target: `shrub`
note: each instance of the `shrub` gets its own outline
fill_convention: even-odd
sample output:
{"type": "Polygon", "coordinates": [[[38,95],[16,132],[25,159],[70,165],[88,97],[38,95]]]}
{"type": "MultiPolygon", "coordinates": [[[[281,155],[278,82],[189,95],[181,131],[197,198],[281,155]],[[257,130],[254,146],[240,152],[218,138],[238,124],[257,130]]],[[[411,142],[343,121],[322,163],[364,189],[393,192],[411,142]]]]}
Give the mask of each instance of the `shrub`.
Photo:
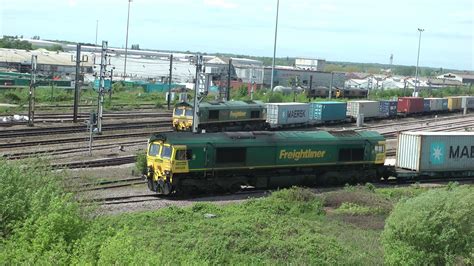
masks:
{"type": "Polygon", "coordinates": [[[474,255],[473,251],[474,237],[474,192],[470,187],[452,187],[448,189],[432,190],[415,197],[399,203],[387,220],[382,239],[385,252],[385,260],[386,264],[431,265],[454,264],[469,264],[474,262],[474,255]]]}
{"type": "Polygon", "coordinates": [[[7,102],[12,103],[20,103],[22,99],[21,98],[20,96],[13,92],[8,92],[4,94],[4,97],[7,102]]]}
{"type": "Polygon", "coordinates": [[[80,238],[85,229],[86,224],[80,213],[79,206],[73,199],[71,195],[64,192],[58,175],[51,174],[47,162],[36,160],[18,163],[12,163],[0,159],[0,206],[0,230],[1,236],[0,261],[4,264],[49,264],[53,262],[59,264],[68,264],[70,253],[73,243],[80,238]]]}
{"type": "Polygon", "coordinates": [[[278,103],[283,102],[283,95],[280,93],[272,93],[270,97],[269,98],[268,102],[273,103],[278,103]]]}
{"type": "Polygon", "coordinates": [[[135,165],[137,171],[141,174],[146,174],[147,170],[147,162],[146,153],[140,151],[136,154],[136,158],[135,165]]]}

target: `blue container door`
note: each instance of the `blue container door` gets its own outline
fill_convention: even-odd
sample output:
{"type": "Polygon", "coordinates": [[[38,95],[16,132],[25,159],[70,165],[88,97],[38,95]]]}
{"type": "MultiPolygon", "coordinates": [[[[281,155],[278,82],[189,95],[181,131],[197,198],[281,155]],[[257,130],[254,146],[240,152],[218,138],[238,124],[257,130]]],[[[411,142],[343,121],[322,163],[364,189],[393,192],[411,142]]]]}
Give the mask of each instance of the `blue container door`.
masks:
{"type": "Polygon", "coordinates": [[[423,108],[424,106],[423,111],[426,112],[430,112],[430,100],[428,100],[424,99],[424,104],[423,108]]]}
{"type": "Polygon", "coordinates": [[[448,110],[448,99],[442,99],[442,110],[448,110]]]}

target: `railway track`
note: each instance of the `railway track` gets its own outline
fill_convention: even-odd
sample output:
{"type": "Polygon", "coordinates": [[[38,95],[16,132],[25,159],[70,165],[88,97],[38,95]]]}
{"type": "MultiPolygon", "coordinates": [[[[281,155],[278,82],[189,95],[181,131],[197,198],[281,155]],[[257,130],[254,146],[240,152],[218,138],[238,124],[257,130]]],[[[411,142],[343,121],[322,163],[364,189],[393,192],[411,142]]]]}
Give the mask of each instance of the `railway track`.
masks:
{"type": "Polygon", "coordinates": [[[473,127],[474,121],[474,117],[466,119],[459,119],[454,121],[446,122],[439,122],[439,121],[435,124],[428,124],[405,128],[390,129],[386,131],[384,130],[378,130],[382,135],[389,139],[391,138],[395,138],[400,131],[415,131],[419,130],[430,131],[437,132],[435,131],[454,130],[463,129],[473,127]]]}
{"type": "MultiPolygon", "coordinates": [[[[83,137],[64,138],[56,139],[40,140],[9,143],[0,143],[0,149],[5,149],[12,148],[33,146],[50,145],[68,143],[87,142],[89,139],[88,135],[83,137]]],[[[171,132],[172,130],[168,127],[161,126],[154,128],[159,131],[147,132],[127,133],[108,135],[100,135],[94,136],[94,141],[113,139],[127,138],[140,137],[149,137],[151,134],[159,132],[171,132]]]]}
{"type": "Polygon", "coordinates": [[[52,169],[68,169],[89,168],[113,166],[114,166],[133,163],[135,162],[135,155],[128,155],[130,156],[125,156],[110,158],[92,160],[75,162],[63,163],[59,163],[53,164],[51,165],[52,169]]]}
{"type": "Polygon", "coordinates": [[[140,184],[144,184],[146,183],[143,178],[127,178],[125,179],[111,180],[92,183],[81,184],[81,185],[75,187],[76,189],[71,190],[74,192],[79,192],[92,191],[109,189],[118,188],[136,185],[140,184]]]}
{"type": "MultiPolygon", "coordinates": [[[[16,160],[29,158],[41,155],[49,156],[53,156],[71,154],[76,154],[80,152],[85,152],[89,151],[88,147],[80,147],[76,148],[61,148],[49,150],[34,151],[28,152],[8,153],[0,155],[10,160],[16,160]]],[[[93,151],[109,149],[120,146],[126,147],[127,146],[132,146],[141,144],[145,145],[147,140],[140,140],[138,141],[131,141],[115,143],[105,144],[95,144],[92,149],[93,151]]]]}
{"type": "Polygon", "coordinates": [[[81,201],[84,203],[87,204],[113,205],[119,204],[136,203],[150,201],[163,200],[163,197],[155,193],[148,193],[150,194],[131,195],[127,196],[107,197],[99,198],[95,198],[81,201]]]}
{"type": "MultiPolygon", "coordinates": [[[[400,118],[395,121],[381,124],[363,126],[357,129],[364,130],[374,130],[378,128],[384,128],[388,126],[401,126],[416,125],[422,123],[427,123],[438,122],[447,121],[455,119],[461,119],[469,117],[474,117],[471,115],[466,116],[460,115],[442,115],[444,116],[437,117],[433,117],[421,119],[419,119],[412,121],[404,121],[402,120],[406,118],[400,118]]],[[[385,120],[376,120],[380,122],[385,120]]]]}
{"type": "MultiPolygon", "coordinates": [[[[209,195],[179,196],[164,196],[154,193],[109,197],[103,197],[84,200],[83,202],[87,204],[112,205],[125,204],[135,204],[149,201],[164,200],[184,200],[207,201],[205,200],[215,201],[215,198],[224,197],[223,200],[227,197],[237,197],[245,199],[251,196],[265,196],[278,189],[266,189],[244,188],[240,191],[232,194],[224,193],[220,193],[209,195]]],[[[393,181],[381,181],[374,184],[377,188],[382,188],[400,186],[411,186],[414,184],[435,184],[446,185],[452,182],[458,182],[462,184],[467,184],[471,185],[474,184],[474,177],[470,178],[448,179],[434,179],[410,180],[401,182],[393,181]]],[[[336,186],[312,188],[316,194],[326,191],[330,191],[336,189],[343,189],[345,185],[336,186]]]]}
{"type": "Polygon", "coordinates": [[[101,167],[114,166],[133,163],[135,162],[135,155],[127,155],[129,156],[124,156],[111,158],[92,160],[66,163],[62,163],[52,164],[51,167],[53,169],[71,169],[88,168],[101,167]]]}
{"type": "MultiPolygon", "coordinates": [[[[172,113],[170,112],[144,112],[132,111],[130,112],[116,112],[104,113],[104,119],[114,119],[118,120],[122,119],[143,118],[166,118],[171,119],[172,113]]],[[[41,114],[35,114],[35,123],[39,123],[72,122],[73,120],[73,116],[69,114],[59,113],[45,113],[41,114]]],[[[1,122],[0,120],[0,126],[4,126],[23,125],[27,124],[27,121],[13,121],[1,122]]],[[[78,120],[82,122],[89,119],[90,113],[80,113],[78,116],[78,120]]],[[[24,116],[27,116],[27,114],[20,114],[24,116]]],[[[13,116],[11,115],[1,115],[4,116],[13,116]]]]}
{"type": "Polygon", "coordinates": [[[192,200],[199,201],[212,200],[218,197],[232,197],[247,198],[251,196],[262,196],[267,195],[270,190],[264,189],[245,188],[240,191],[231,194],[227,193],[219,193],[211,195],[201,195],[179,196],[169,197],[171,196],[164,196],[159,194],[153,193],[133,195],[110,197],[94,198],[89,200],[85,200],[84,203],[91,204],[109,205],[128,204],[132,204],[150,201],[165,200],[192,200]]]}
{"type": "MultiPolygon", "coordinates": [[[[75,125],[64,127],[38,128],[26,128],[22,129],[2,130],[0,133],[0,139],[5,138],[25,137],[30,136],[46,135],[65,134],[87,132],[87,125],[75,125]]],[[[170,119],[162,119],[157,121],[146,121],[136,122],[118,123],[104,124],[102,127],[103,131],[121,130],[134,129],[146,128],[150,128],[167,125],[171,126],[170,119]]]]}

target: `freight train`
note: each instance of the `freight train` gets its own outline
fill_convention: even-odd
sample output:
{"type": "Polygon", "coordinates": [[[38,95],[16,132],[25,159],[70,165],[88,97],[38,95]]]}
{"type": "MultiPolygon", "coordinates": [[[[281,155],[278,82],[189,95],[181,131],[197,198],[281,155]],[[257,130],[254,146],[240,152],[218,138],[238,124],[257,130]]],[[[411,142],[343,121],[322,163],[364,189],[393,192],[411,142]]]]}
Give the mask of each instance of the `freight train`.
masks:
{"type": "Polygon", "coordinates": [[[474,132],[452,132],[444,133],[422,132],[404,132],[399,135],[397,154],[397,164],[393,166],[386,165],[386,139],[378,133],[371,131],[360,131],[308,132],[304,131],[280,132],[259,131],[261,132],[233,132],[200,134],[184,133],[168,133],[155,135],[150,138],[147,150],[147,172],[145,176],[150,190],[163,194],[217,191],[226,191],[235,192],[243,186],[251,186],[257,188],[267,188],[286,187],[294,185],[338,184],[368,182],[378,182],[381,178],[396,177],[402,179],[425,178],[474,177],[474,132]]]}
{"type": "MultiPolygon", "coordinates": [[[[229,101],[227,102],[204,102],[199,104],[199,121],[198,130],[200,131],[205,130],[209,132],[226,131],[236,131],[243,130],[247,131],[254,130],[261,130],[265,128],[266,112],[266,107],[264,103],[259,101],[229,101]]],[[[191,131],[193,120],[193,104],[184,102],[176,105],[174,109],[172,121],[173,127],[176,131],[191,131]]]]}
{"type": "MultiPolygon", "coordinates": [[[[465,107],[469,109],[474,109],[474,96],[456,96],[443,98],[400,97],[396,100],[384,100],[380,101],[356,100],[345,102],[321,102],[299,103],[271,103],[265,104],[259,101],[236,101],[200,103],[198,131],[216,132],[221,131],[252,131],[266,129],[293,127],[332,123],[342,123],[356,120],[359,115],[363,115],[365,119],[379,119],[422,114],[435,114],[445,112],[456,112],[461,110],[465,107]]],[[[193,105],[188,103],[181,103],[176,106],[173,113],[173,128],[177,131],[191,131],[192,125],[193,105]]]]}
{"type": "MultiPolygon", "coordinates": [[[[331,94],[332,98],[367,98],[368,94],[368,90],[366,89],[341,89],[337,88],[333,90],[332,89],[331,94]]],[[[329,93],[329,88],[325,87],[316,87],[307,90],[307,98],[309,99],[324,98],[328,97],[329,93]]]]}

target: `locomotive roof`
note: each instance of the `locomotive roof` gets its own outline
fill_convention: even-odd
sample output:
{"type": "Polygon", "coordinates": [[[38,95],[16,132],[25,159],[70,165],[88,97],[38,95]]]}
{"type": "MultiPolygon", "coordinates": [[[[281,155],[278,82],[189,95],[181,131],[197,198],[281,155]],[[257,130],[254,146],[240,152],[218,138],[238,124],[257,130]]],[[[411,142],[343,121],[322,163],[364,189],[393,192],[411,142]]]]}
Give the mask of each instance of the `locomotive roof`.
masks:
{"type": "MultiPolygon", "coordinates": [[[[199,104],[200,109],[201,108],[224,108],[222,109],[234,107],[251,106],[264,106],[264,103],[261,101],[235,101],[219,102],[215,101],[213,102],[203,102],[199,104]]],[[[182,103],[177,103],[176,106],[188,106],[193,107],[195,103],[191,102],[180,102],[182,103]]]]}
{"type": "Polygon", "coordinates": [[[378,133],[373,131],[362,131],[358,132],[352,131],[335,131],[331,132],[323,131],[280,131],[276,132],[262,131],[257,131],[255,132],[229,132],[211,133],[195,134],[187,132],[188,133],[169,133],[157,134],[151,137],[149,141],[162,140],[167,143],[184,145],[189,144],[203,144],[208,143],[217,144],[240,143],[245,143],[249,145],[255,144],[268,143],[308,142],[321,142],[354,141],[368,140],[375,141],[379,141],[384,140],[384,137],[378,133]]]}

